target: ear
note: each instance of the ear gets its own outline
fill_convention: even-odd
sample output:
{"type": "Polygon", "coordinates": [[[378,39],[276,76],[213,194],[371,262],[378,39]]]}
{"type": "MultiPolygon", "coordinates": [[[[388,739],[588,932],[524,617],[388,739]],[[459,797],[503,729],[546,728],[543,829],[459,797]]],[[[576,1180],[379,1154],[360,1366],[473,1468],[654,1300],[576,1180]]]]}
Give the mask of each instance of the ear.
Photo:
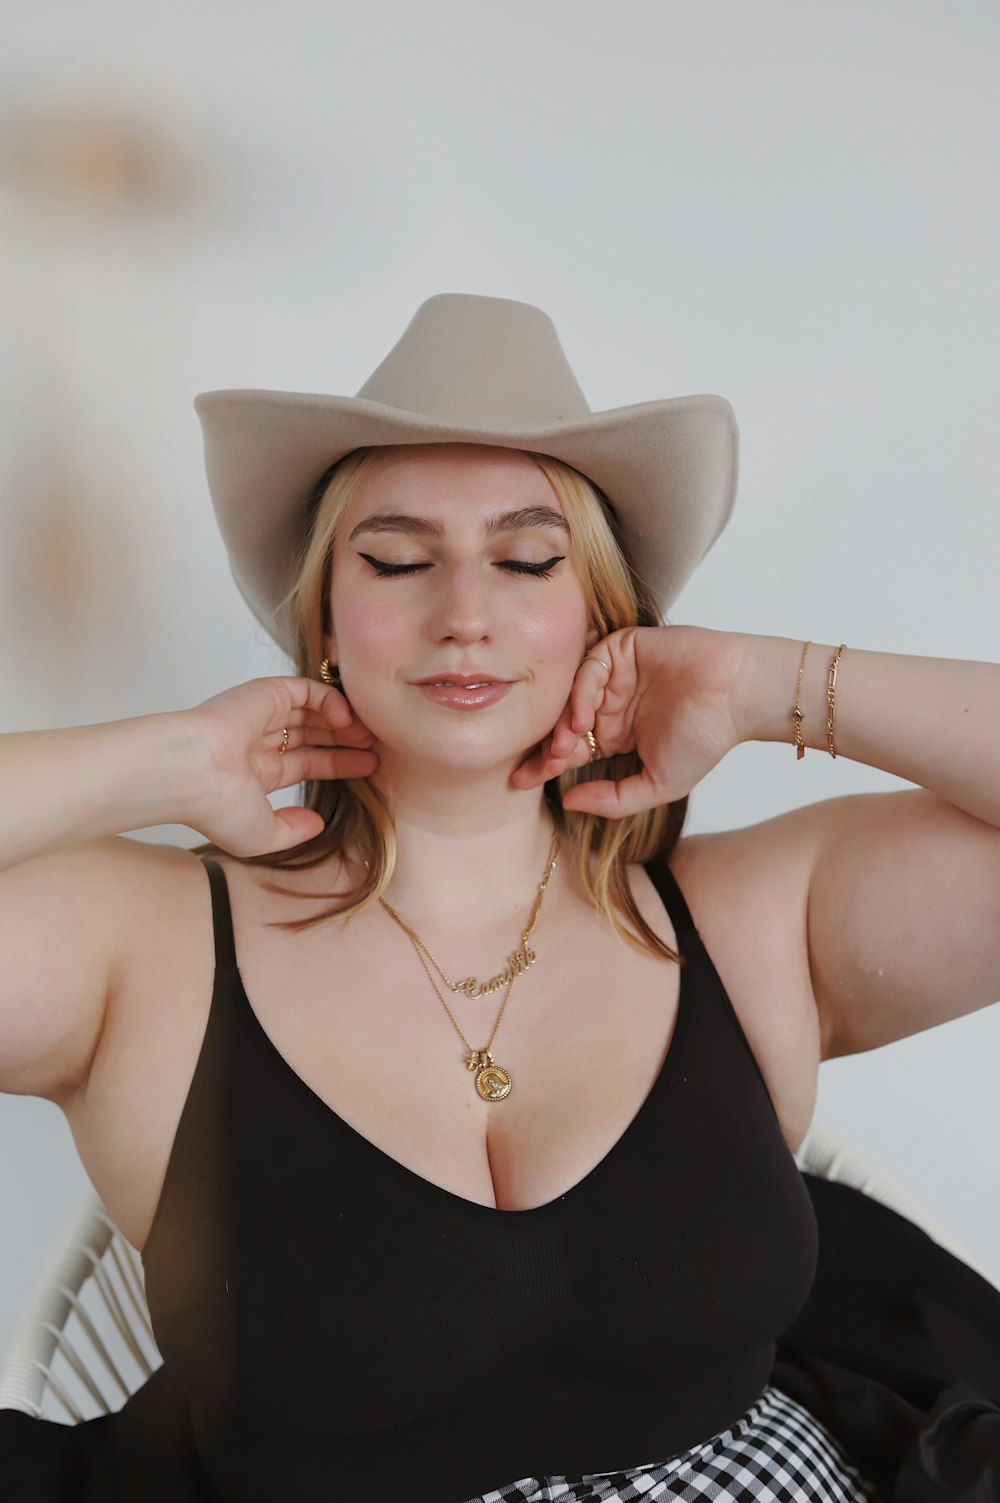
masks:
{"type": "Polygon", "coordinates": [[[336,639],[332,632],[324,635],[323,642],[324,654],[332,665],[336,665],[338,660],[337,656],[336,639]]]}
{"type": "Polygon", "coordinates": [[[587,652],[601,640],[603,635],[596,626],[591,626],[588,630],[585,642],[587,652]]]}

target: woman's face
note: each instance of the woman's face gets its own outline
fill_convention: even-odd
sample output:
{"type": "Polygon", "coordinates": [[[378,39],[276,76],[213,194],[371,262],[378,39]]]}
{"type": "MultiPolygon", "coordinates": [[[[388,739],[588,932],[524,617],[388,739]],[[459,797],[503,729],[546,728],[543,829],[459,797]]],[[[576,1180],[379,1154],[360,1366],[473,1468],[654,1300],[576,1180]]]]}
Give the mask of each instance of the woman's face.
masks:
{"type": "Polygon", "coordinates": [[[553,727],[565,705],[582,656],[599,634],[589,627],[582,585],[570,560],[569,531],[560,503],[537,465],[518,451],[470,445],[421,445],[396,452],[366,481],[340,521],[333,549],[330,604],[333,629],[324,646],[331,661],[338,664],[346,696],[376,738],[381,770],[391,776],[396,759],[470,772],[515,766],[553,727]]]}

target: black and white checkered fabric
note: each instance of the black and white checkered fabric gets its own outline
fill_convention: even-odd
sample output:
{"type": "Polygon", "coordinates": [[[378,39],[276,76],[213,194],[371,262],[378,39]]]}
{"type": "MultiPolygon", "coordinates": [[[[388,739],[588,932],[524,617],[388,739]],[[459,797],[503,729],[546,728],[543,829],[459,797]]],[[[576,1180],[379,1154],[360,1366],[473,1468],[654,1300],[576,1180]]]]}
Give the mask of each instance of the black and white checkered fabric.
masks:
{"type": "Polygon", "coordinates": [[[669,1459],[611,1473],[523,1478],[470,1500],[466,1503],[632,1503],[636,1500],[681,1499],[688,1503],[725,1499],[746,1503],[878,1503],[878,1492],[847,1459],[840,1444],[809,1410],[770,1384],[756,1401],[732,1426],[704,1442],[669,1459]]]}

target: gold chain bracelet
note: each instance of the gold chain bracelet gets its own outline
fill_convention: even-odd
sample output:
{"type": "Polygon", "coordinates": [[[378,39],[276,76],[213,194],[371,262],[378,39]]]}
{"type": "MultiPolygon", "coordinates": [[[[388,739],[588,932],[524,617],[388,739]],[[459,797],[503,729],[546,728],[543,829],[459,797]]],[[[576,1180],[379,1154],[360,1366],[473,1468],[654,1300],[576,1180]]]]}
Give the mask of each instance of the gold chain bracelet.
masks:
{"type": "MultiPolygon", "coordinates": [[[[835,695],[837,672],[841,656],[847,644],[840,644],[830,663],[827,679],[827,730],[828,750],[831,757],[836,758],[834,740],[835,718],[835,695]]],[[[801,728],[803,715],[800,705],[800,699],[806,655],[812,641],[807,641],[804,645],[800,661],[797,684],[795,704],[791,712],[794,722],[794,733],[793,744],[795,748],[797,761],[803,757],[806,750],[801,728]]]]}

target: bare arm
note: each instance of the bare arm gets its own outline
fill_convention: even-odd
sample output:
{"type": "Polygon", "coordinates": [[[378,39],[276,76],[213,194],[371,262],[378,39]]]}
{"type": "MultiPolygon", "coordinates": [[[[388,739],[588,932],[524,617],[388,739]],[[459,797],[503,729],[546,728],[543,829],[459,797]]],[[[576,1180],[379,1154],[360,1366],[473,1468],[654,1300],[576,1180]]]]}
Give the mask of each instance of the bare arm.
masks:
{"type": "MultiPolygon", "coordinates": [[[[827,1059],[863,1052],[993,1005],[1000,996],[1000,663],[882,653],[848,647],[837,672],[834,719],[836,753],[914,782],[916,788],[835,797],[786,813],[774,834],[807,865],[804,939],[827,1059]]],[[[803,643],[793,638],[749,637],[746,669],[739,682],[743,740],[791,741],[791,705],[803,643]]],[[[816,643],[809,647],[801,699],[803,739],[809,747],[827,753],[826,675],[836,646],[816,643]]],[[[747,839],[767,838],[772,821],[747,832],[747,839]]]]}
{"type": "Polygon", "coordinates": [[[195,717],[186,710],[71,728],[10,733],[0,736],[0,871],[69,845],[164,823],[187,823],[210,791],[213,776],[206,738],[195,717]]]}

